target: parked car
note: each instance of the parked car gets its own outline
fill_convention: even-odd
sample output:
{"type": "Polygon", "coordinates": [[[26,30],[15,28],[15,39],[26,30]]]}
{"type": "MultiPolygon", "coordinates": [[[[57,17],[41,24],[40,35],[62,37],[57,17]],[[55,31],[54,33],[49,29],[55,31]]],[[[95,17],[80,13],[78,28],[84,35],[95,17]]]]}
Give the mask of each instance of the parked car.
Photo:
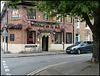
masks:
{"type": "Polygon", "coordinates": [[[68,53],[74,53],[81,54],[82,53],[93,52],[93,41],[84,41],[82,42],[77,42],[74,44],[66,48],[66,53],[70,54],[68,53]]]}

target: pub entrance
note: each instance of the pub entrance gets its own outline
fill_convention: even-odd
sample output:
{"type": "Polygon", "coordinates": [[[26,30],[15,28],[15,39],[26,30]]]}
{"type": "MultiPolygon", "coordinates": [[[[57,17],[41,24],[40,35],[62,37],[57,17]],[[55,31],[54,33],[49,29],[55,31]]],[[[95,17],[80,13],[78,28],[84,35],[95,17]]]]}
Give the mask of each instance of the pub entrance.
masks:
{"type": "Polygon", "coordinates": [[[42,39],[42,51],[48,51],[48,35],[47,37],[43,36],[42,39]]]}

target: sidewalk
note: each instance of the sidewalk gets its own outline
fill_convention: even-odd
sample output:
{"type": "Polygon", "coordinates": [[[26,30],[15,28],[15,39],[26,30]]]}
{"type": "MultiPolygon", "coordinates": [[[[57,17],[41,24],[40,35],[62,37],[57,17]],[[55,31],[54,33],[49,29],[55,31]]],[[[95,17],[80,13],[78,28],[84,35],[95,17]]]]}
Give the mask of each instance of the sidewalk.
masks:
{"type": "Polygon", "coordinates": [[[4,54],[2,50],[1,53],[1,58],[12,58],[23,57],[27,57],[38,56],[51,55],[64,54],[66,54],[66,52],[47,52],[35,53],[30,53],[24,54],[26,53],[16,54],[6,53],[4,54]]]}
{"type": "Polygon", "coordinates": [[[93,63],[89,63],[86,61],[79,61],[77,62],[72,62],[68,64],[69,63],[65,63],[60,65],[53,66],[46,69],[42,70],[39,72],[33,75],[98,75],[99,76],[99,64],[93,63]]]}

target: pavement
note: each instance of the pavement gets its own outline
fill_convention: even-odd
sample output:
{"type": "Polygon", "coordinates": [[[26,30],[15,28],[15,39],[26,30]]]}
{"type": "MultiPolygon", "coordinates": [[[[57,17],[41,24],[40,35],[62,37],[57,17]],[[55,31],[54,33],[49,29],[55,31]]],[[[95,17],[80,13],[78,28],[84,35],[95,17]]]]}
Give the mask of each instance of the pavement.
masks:
{"type": "MultiPolygon", "coordinates": [[[[79,61],[69,62],[64,62],[63,64],[63,62],[59,64],[50,65],[39,69],[34,72],[33,72],[27,75],[99,75],[99,63],[91,63],[90,61],[90,63],[86,61],[81,61],[83,60],[79,61]]],[[[51,55],[66,54],[66,52],[48,52],[34,53],[22,54],[24,53],[18,54],[14,54],[8,53],[4,54],[2,50],[1,53],[1,58],[11,58],[26,57],[38,56],[51,55]]]]}
{"type": "Polygon", "coordinates": [[[3,54],[5,53],[2,51],[1,52],[1,58],[15,58],[22,57],[26,57],[39,56],[52,55],[65,54],[67,53],[65,52],[48,52],[44,51],[39,53],[21,53],[17,54],[7,53],[3,54]]]}
{"type": "Polygon", "coordinates": [[[68,63],[70,64],[66,63],[59,65],[52,66],[48,68],[41,70],[33,74],[31,72],[31,75],[95,75],[99,76],[99,64],[93,63],[89,63],[86,61],[81,61],[77,62],[78,61],[70,63],[68,63]]]}

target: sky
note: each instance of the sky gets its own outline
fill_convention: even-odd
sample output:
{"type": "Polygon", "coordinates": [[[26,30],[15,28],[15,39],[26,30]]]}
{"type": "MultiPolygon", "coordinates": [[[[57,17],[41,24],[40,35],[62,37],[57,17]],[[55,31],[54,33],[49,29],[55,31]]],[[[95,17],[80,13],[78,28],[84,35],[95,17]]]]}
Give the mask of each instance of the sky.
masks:
{"type": "Polygon", "coordinates": [[[4,5],[4,1],[1,1],[1,11],[2,13],[2,9],[4,5]]]}

